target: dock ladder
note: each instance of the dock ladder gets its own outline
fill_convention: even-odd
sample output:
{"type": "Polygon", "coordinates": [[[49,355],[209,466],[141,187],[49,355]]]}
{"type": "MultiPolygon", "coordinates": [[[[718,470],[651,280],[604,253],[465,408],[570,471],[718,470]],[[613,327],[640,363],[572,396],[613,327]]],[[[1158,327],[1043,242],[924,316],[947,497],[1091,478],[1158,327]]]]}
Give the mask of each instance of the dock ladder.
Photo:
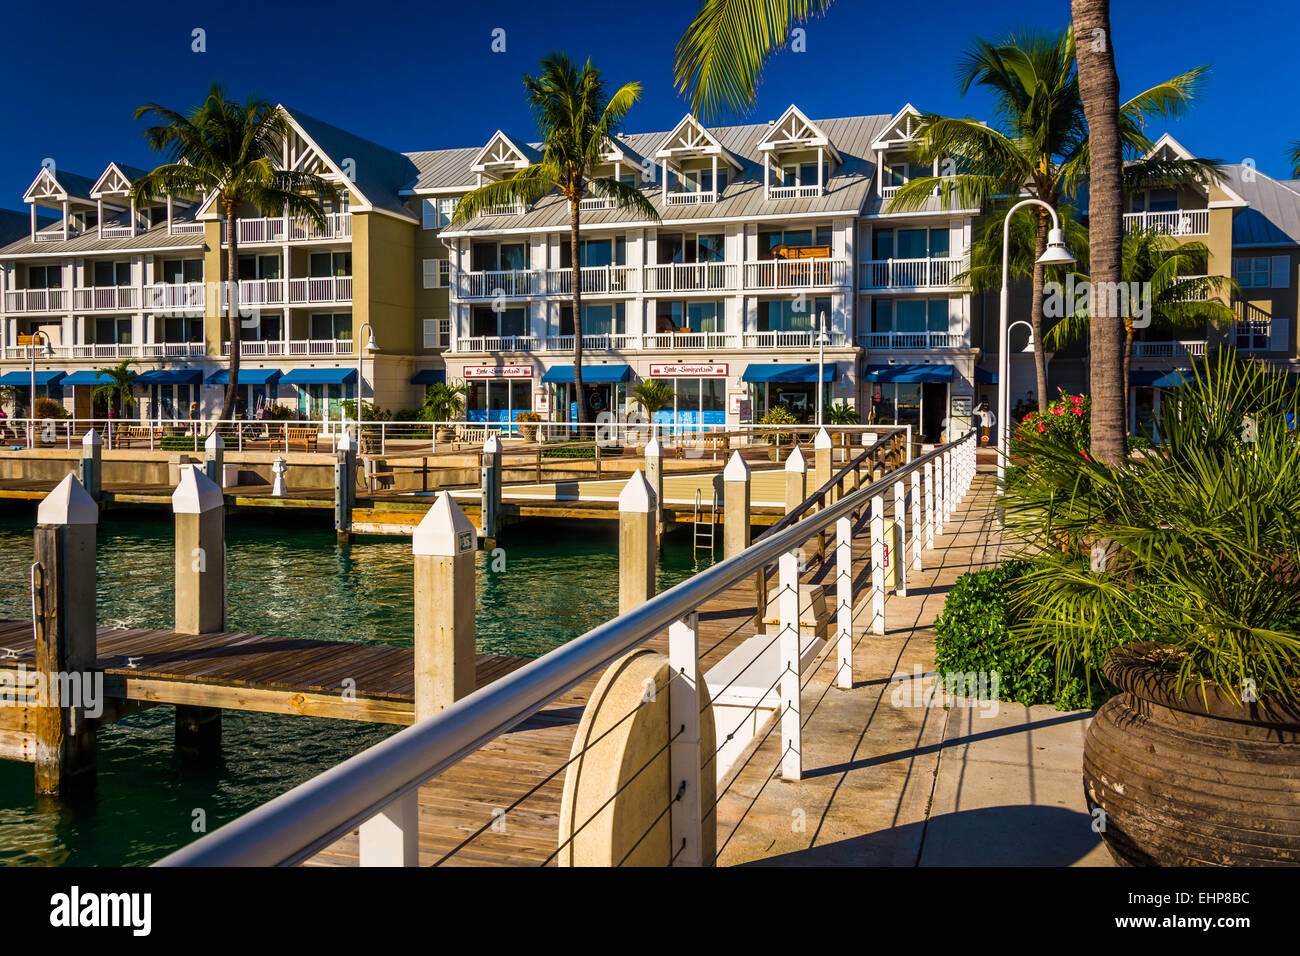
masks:
{"type": "Polygon", "coordinates": [[[701,519],[705,511],[705,506],[702,499],[702,489],[696,488],[695,494],[693,530],[693,560],[697,557],[700,552],[707,549],[711,561],[714,557],[714,547],[719,500],[716,486],[712,493],[711,501],[708,507],[707,531],[702,530],[703,526],[701,519]]]}

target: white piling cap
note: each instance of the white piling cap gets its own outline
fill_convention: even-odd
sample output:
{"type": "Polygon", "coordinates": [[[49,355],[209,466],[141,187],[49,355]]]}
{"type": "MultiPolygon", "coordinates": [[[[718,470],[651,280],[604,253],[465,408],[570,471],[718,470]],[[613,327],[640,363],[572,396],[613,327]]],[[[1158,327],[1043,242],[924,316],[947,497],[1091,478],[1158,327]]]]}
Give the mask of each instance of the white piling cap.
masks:
{"type": "Polygon", "coordinates": [[[502,452],[502,444],[495,430],[494,430],[484,443],[483,448],[484,453],[494,454],[502,452]]]}
{"type": "Polygon", "coordinates": [[[806,472],[807,466],[804,456],[800,448],[796,446],[787,459],[785,466],[786,472],[806,472]]]}
{"type": "Polygon", "coordinates": [[[631,476],[620,493],[618,501],[620,512],[637,513],[648,513],[652,511],[656,502],[655,492],[641,470],[637,469],[631,476]]]}
{"type": "Polygon", "coordinates": [[[815,437],[814,444],[814,449],[829,449],[833,447],[831,436],[823,426],[820,428],[815,437]]]}
{"type": "Polygon", "coordinates": [[[644,457],[658,457],[662,458],[663,454],[663,449],[657,435],[651,437],[644,450],[644,457]]]}
{"type": "Polygon", "coordinates": [[[417,526],[412,535],[412,554],[420,555],[452,557],[467,551],[474,551],[477,546],[477,536],[474,528],[459,506],[449,493],[444,491],[439,494],[432,506],[417,526]]]}
{"type": "Polygon", "coordinates": [[[205,442],[205,450],[210,453],[223,450],[225,446],[224,441],[218,433],[214,430],[208,437],[205,442]]]}
{"type": "Polygon", "coordinates": [[[356,441],[352,438],[351,433],[345,430],[342,436],[339,440],[336,447],[338,451],[345,452],[355,450],[356,446],[356,441]]]}
{"type": "Polygon", "coordinates": [[[724,482],[749,482],[751,470],[741,455],[739,451],[734,451],[723,471],[724,482]]]}
{"type": "Polygon", "coordinates": [[[88,448],[96,446],[102,446],[103,440],[96,430],[92,428],[83,436],[82,440],[83,448],[88,448]]]}
{"type": "Polygon", "coordinates": [[[93,499],[80,482],[73,474],[69,473],[49,495],[44,498],[38,507],[37,524],[62,525],[95,525],[98,521],[98,508],[93,499]]]}
{"type": "Polygon", "coordinates": [[[202,514],[222,507],[224,503],[222,491],[201,469],[199,465],[189,464],[180,467],[180,481],[172,496],[173,512],[177,514],[202,514]]]}

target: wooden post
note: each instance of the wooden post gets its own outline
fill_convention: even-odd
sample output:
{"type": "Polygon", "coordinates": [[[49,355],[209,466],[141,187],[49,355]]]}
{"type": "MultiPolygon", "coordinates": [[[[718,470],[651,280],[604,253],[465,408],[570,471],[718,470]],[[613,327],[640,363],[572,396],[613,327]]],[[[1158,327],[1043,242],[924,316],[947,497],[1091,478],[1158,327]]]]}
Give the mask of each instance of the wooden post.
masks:
{"type": "Polygon", "coordinates": [[[935,507],[935,497],[933,460],[924,463],[925,502],[924,507],[924,524],[925,548],[933,551],[935,544],[935,529],[934,525],[935,507]]]}
{"type": "Polygon", "coordinates": [[[724,557],[729,558],[748,548],[751,542],[751,471],[739,452],[735,450],[723,471],[724,493],[724,557]]]}
{"type": "Polygon", "coordinates": [[[475,616],[476,612],[475,559],[477,540],[473,526],[450,494],[442,491],[413,533],[415,633],[415,719],[419,722],[475,690],[475,616]]]}
{"type": "Polygon", "coordinates": [[[345,430],[336,448],[338,458],[334,467],[335,487],[335,518],[336,536],[340,542],[347,543],[352,539],[352,511],[355,503],[356,441],[345,430]]]}
{"type": "Polygon", "coordinates": [[[842,689],[852,689],[854,682],[852,655],[852,624],[854,600],[852,558],[852,521],[848,515],[836,520],[836,582],[837,606],[836,623],[838,664],[836,675],[837,686],[842,689]]]}
{"type": "MultiPolygon", "coordinates": [[[[193,464],[181,466],[179,483],[172,497],[172,507],[175,517],[174,565],[174,628],[177,633],[195,635],[225,631],[226,603],[225,585],[226,573],[224,523],[224,500],[221,488],[193,464]]],[[[183,750],[211,753],[220,749],[222,730],[221,708],[177,705],[175,746],[183,750]]]]}
{"type": "Polygon", "coordinates": [[[81,472],[81,483],[94,501],[98,502],[102,496],[102,460],[103,440],[93,428],[83,436],[82,443],[81,472]]]}
{"type": "Polygon", "coordinates": [[[885,606],[884,529],[883,521],[884,501],[882,494],[872,495],[870,523],[871,546],[872,612],[872,632],[878,635],[885,635],[885,606]]]}
{"type": "Polygon", "coordinates": [[[642,471],[638,469],[629,479],[619,497],[619,614],[624,613],[648,601],[655,593],[657,550],[654,515],[658,500],[642,471]]]}
{"type": "Polygon", "coordinates": [[[224,441],[215,429],[205,441],[205,472],[208,478],[220,489],[224,488],[224,441]]]}
{"type": "Polygon", "coordinates": [[[701,721],[698,616],[692,613],[669,626],[669,663],[672,679],[669,688],[669,724],[674,737],[670,745],[670,793],[678,795],[670,807],[674,866],[703,866],[703,802],[701,794],[701,721]]]}
{"type": "Polygon", "coordinates": [[[796,446],[785,462],[786,487],[785,508],[787,514],[801,505],[807,496],[806,487],[806,479],[807,465],[801,450],[796,446]]]}
{"type": "Polygon", "coordinates": [[[923,569],[922,556],[922,523],[923,501],[921,491],[921,475],[920,470],[914,469],[910,475],[912,508],[911,513],[912,535],[912,569],[919,572],[923,569]]]}
{"type": "Polygon", "coordinates": [[[657,504],[655,508],[656,522],[656,532],[661,548],[664,526],[663,483],[663,451],[662,446],[657,437],[652,435],[644,450],[646,479],[655,495],[657,504]]]}
{"type": "MultiPolygon", "coordinates": [[[[831,437],[827,430],[823,427],[817,433],[814,440],[814,470],[813,487],[814,491],[823,487],[829,482],[832,476],[832,466],[833,445],[831,437]]],[[[832,490],[827,496],[823,506],[832,504],[836,498],[832,490]]]]}
{"type": "Polygon", "coordinates": [[[34,539],[34,590],[36,679],[40,682],[35,711],[35,786],[37,794],[65,794],[75,787],[93,782],[96,764],[95,730],[86,713],[102,709],[102,675],[96,675],[96,543],[97,505],[76,478],[70,474],[39,504],[34,539]]]}
{"type": "Polygon", "coordinates": [[[499,530],[499,523],[501,498],[501,442],[494,431],[484,443],[481,455],[481,528],[485,548],[494,548],[499,530]]]}
{"type": "Polygon", "coordinates": [[[781,772],[784,780],[800,780],[802,776],[800,676],[799,596],[800,592],[798,552],[791,551],[779,556],[779,594],[778,603],[780,620],[778,642],[780,665],[779,687],[781,704],[781,772]]]}

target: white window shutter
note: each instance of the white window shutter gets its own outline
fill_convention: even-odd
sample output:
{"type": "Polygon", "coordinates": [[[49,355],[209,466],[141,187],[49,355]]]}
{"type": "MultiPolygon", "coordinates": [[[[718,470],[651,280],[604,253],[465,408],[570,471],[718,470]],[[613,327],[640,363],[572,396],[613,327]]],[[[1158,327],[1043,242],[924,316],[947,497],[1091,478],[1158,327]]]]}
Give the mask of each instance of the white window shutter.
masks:
{"type": "Polygon", "coordinates": [[[422,202],[422,225],[424,230],[434,229],[438,227],[437,217],[438,213],[438,208],[436,200],[424,199],[422,202]]]}
{"type": "Polygon", "coordinates": [[[438,259],[425,259],[422,261],[423,271],[423,288],[428,289],[438,288],[438,259]]]}
{"type": "Polygon", "coordinates": [[[438,333],[439,319],[425,319],[423,322],[423,347],[427,349],[439,348],[438,333]]]}
{"type": "Polygon", "coordinates": [[[1277,289],[1283,289],[1290,288],[1290,276],[1291,260],[1289,255],[1272,256],[1271,267],[1271,275],[1270,288],[1277,289]]]}
{"type": "Polygon", "coordinates": [[[1269,350],[1276,352],[1289,352],[1289,319],[1273,317],[1269,324],[1269,350]]]}

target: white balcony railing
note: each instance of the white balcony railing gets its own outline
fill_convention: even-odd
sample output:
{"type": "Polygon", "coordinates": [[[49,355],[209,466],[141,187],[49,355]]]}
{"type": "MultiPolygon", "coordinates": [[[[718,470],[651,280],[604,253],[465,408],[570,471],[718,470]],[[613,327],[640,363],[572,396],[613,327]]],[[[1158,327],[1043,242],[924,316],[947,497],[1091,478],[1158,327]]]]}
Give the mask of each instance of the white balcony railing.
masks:
{"type": "MultiPolygon", "coordinates": [[[[35,234],[34,239],[37,242],[48,242],[61,241],[65,238],[61,229],[57,229],[52,231],[42,231],[35,234]]],[[[78,234],[75,230],[69,229],[67,239],[75,238],[78,234]]]]}
{"type": "Polygon", "coordinates": [[[710,192],[666,192],[666,204],[670,206],[707,204],[717,203],[717,193],[710,192]]]}
{"type": "Polygon", "coordinates": [[[738,263],[684,263],[652,265],[645,267],[645,292],[689,292],[734,290],[737,286],[739,271],[738,263]]]}
{"type": "Polygon", "coordinates": [[[741,340],[739,335],[722,332],[700,332],[685,330],[655,333],[644,336],[645,348],[674,350],[685,349],[739,348],[741,340]]]}
{"type": "Polygon", "coordinates": [[[90,359],[121,359],[142,357],[142,346],[138,344],[124,343],[87,343],[56,347],[55,352],[69,358],[90,359]]]}
{"type": "Polygon", "coordinates": [[[146,343],[140,346],[142,356],[148,358],[179,358],[200,357],[206,355],[206,347],[204,342],[193,342],[165,343],[146,343]]]}
{"type": "Polygon", "coordinates": [[[145,288],[145,307],[156,313],[178,313],[201,312],[205,302],[205,286],[200,281],[190,283],[165,283],[150,285],[145,288]]]}
{"type": "Polygon", "coordinates": [[[480,211],[480,215],[485,216],[497,216],[520,215],[524,214],[525,208],[522,203],[507,203],[498,205],[486,206],[480,211]]]}
{"type": "Polygon", "coordinates": [[[883,350],[895,350],[902,349],[919,350],[967,348],[965,334],[958,332],[921,331],[923,332],[891,332],[867,333],[860,336],[861,343],[866,349],[883,350]]]}
{"type": "Polygon", "coordinates": [[[173,221],[170,228],[170,232],[175,235],[200,234],[204,232],[205,222],[185,221],[173,221]]]}
{"type": "MultiPolygon", "coordinates": [[[[639,268],[634,266],[611,265],[607,266],[580,267],[581,290],[583,294],[618,294],[639,291],[639,268]]],[[[545,290],[548,295],[572,295],[572,269],[552,269],[547,271],[545,281],[545,290]]]]}
{"type": "Polygon", "coordinates": [[[534,336],[474,336],[461,338],[457,344],[457,351],[470,352],[529,352],[536,351],[538,347],[538,341],[534,336]]]}
{"type": "Polygon", "coordinates": [[[104,225],[100,227],[100,234],[102,238],[132,238],[135,234],[135,226],[128,224],[115,224],[113,225],[104,225]]]}
{"type": "MultiPolygon", "coordinates": [[[[286,282],[282,279],[259,279],[255,280],[238,280],[237,305],[241,307],[250,307],[286,304],[286,282]]],[[[230,292],[230,282],[223,283],[221,308],[228,308],[228,299],[230,292]]]]}
{"type": "Polygon", "coordinates": [[[1201,357],[1205,355],[1207,343],[1205,340],[1190,340],[1188,341],[1135,341],[1133,355],[1137,358],[1174,358],[1201,357]]]}
{"type": "Polygon", "coordinates": [[[1209,209],[1199,210],[1175,210],[1171,211],[1128,213],[1124,214],[1125,230],[1130,231],[1137,229],[1153,229],[1165,234],[1175,236],[1209,235],[1209,209]]]}
{"type": "MultiPolygon", "coordinates": [[[[351,213],[327,213],[324,228],[307,218],[263,217],[239,219],[237,235],[240,244],[256,244],[279,243],[287,241],[306,241],[340,239],[351,237],[351,213]]],[[[228,242],[228,223],[222,222],[222,242],[228,242]]]]}
{"type": "Polygon", "coordinates": [[[881,190],[881,195],[882,199],[887,200],[893,199],[901,188],[901,185],[892,185],[890,186],[884,186],[881,190]]]}
{"type": "Polygon", "coordinates": [[[487,271],[457,272],[457,294],[460,299],[490,299],[502,294],[508,297],[528,297],[541,294],[543,273],[535,270],[495,270],[487,271]]]}
{"type": "Polygon", "coordinates": [[[5,311],[9,313],[66,311],[69,299],[68,291],[63,289],[22,289],[4,292],[5,311]]]}
{"type": "Polygon", "coordinates": [[[75,311],[119,311],[139,308],[139,300],[138,290],[133,286],[106,286],[96,287],[77,288],[73,290],[72,304],[75,311]]]}
{"type": "Polygon", "coordinates": [[[823,188],[815,184],[810,185],[790,186],[769,186],[769,199],[778,200],[802,198],[811,198],[821,196],[823,192],[823,188]]]}
{"type": "Polygon", "coordinates": [[[745,288],[750,289],[788,289],[841,288],[847,284],[848,273],[847,262],[841,259],[798,259],[794,260],[768,260],[745,263],[745,288]]]}
{"type": "MultiPolygon", "coordinates": [[[[748,332],[743,334],[742,347],[746,349],[765,348],[772,349],[817,348],[817,333],[812,331],[783,331],[748,332]]],[[[826,347],[843,347],[846,343],[846,338],[841,332],[827,332],[826,347]]]]}
{"type": "MultiPolygon", "coordinates": [[[[694,332],[688,330],[670,333],[598,333],[582,335],[583,351],[616,351],[660,350],[669,352],[732,349],[803,349],[816,348],[816,334],[808,331],[778,331],[742,333],[722,332],[694,332]]],[[[458,353],[521,353],[543,351],[570,354],[574,348],[574,335],[548,335],[543,341],[533,336],[473,336],[457,338],[454,351],[458,353]]],[[[841,333],[827,333],[826,347],[844,347],[848,342],[841,333]]],[[[954,336],[960,345],[960,336],[954,336]]]]}
{"type": "Polygon", "coordinates": [[[293,304],[303,304],[350,303],[352,299],[352,276],[330,276],[326,277],[294,278],[289,280],[289,302],[293,304]]]}
{"type": "Polygon", "coordinates": [[[588,197],[580,201],[579,208],[585,211],[595,211],[612,209],[616,207],[616,202],[612,198],[602,197],[588,197]]]}
{"type": "MultiPolygon", "coordinates": [[[[642,348],[641,337],[633,334],[615,333],[583,334],[582,343],[584,351],[611,351],[634,350],[642,348]]],[[[546,347],[548,351],[572,352],[574,348],[575,336],[571,335],[550,336],[546,337],[546,347]]]]}
{"type": "Polygon", "coordinates": [[[967,268],[967,260],[963,257],[923,258],[870,260],[860,264],[860,286],[864,289],[917,289],[950,287],[956,284],[955,277],[967,268]]]}
{"type": "Polygon", "coordinates": [[[351,339],[324,340],[318,339],[292,340],[288,342],[287,355],[353,355],[353,344],[351,339]]]}

